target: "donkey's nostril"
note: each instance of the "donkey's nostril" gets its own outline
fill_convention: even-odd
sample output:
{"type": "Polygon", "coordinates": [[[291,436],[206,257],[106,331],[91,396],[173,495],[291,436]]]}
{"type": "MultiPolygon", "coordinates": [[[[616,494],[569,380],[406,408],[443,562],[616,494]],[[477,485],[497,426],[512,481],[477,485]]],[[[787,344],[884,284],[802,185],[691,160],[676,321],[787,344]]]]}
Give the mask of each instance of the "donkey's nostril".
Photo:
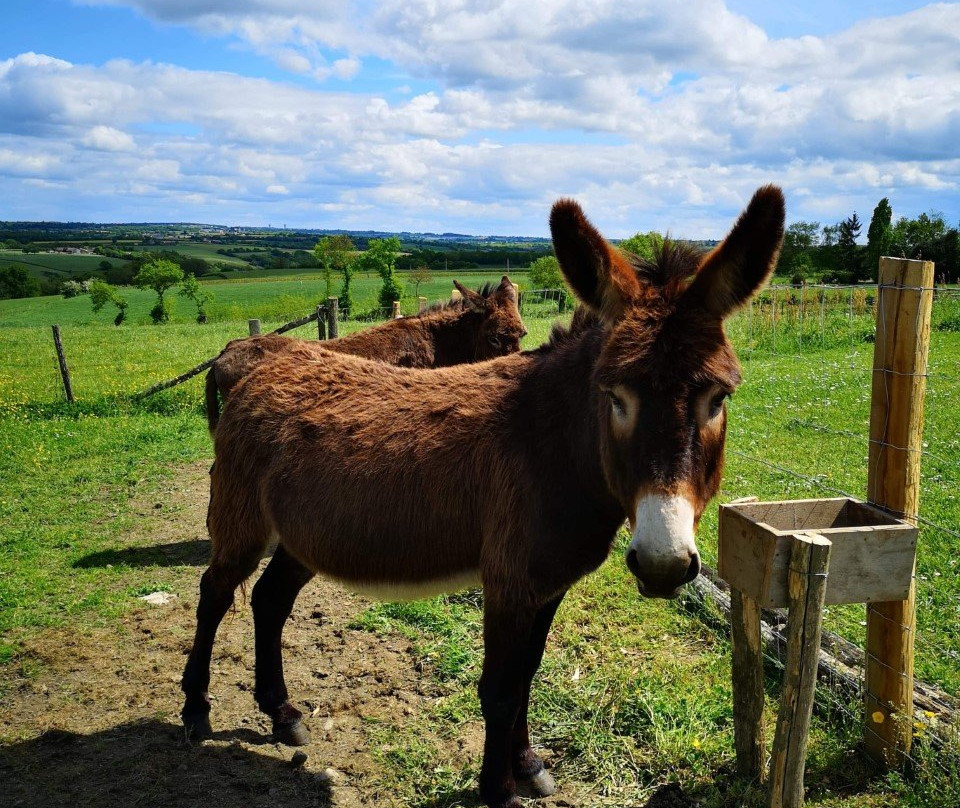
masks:
{"type": "Polygon", "coordinates": [[[693,553],[689,566],[682,582],[684,584],[690,583],[699,575],[701,566],[700,558],[698,553],[693,553]]]}
{"type": "Polygon", "coordinates": [[[626,562],[629,569],[634,576],[638,578],[640,577],[640,570],[636,550],[630,548],[626,554],[626,562]]]}

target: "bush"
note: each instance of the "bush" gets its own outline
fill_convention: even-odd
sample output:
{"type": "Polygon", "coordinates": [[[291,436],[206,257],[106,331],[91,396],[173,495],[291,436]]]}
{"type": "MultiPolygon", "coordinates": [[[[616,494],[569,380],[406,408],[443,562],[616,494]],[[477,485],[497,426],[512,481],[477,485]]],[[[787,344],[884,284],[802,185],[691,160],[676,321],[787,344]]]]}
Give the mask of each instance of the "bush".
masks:
{"type": "Polygon", "coordinates": [[[117,307],[118,311],[113,323],[118,326],[125,321],[128,304],[125,298],[121,297],[111,285],[99,279],[89,280],[89,291],[94,312],[99,312],[107,303],[111,303],[117,307]]]}
{"type": "Polygon", "coordinates": [[[0,299],[14,299],[38,296],[41,292],[39,281],[28,273],[26,268],[18,264],[13,264],[7,267],[0,267],[0,299]]]}
{"type": "Polygon", "coordinates": [[[90,289],[90,280],[84,281],[68,280],[61,283],[60,288],[60,292],[65,299],[67,299],[89,293],[90,289]]]}

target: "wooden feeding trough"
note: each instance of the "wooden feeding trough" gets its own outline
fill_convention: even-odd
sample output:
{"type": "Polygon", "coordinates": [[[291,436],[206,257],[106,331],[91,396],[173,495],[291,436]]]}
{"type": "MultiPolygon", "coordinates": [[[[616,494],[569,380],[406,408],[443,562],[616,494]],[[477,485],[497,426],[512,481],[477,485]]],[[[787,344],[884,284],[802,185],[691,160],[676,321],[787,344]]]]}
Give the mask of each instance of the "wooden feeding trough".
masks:
{"type": "Polygon", "coordinates": [[[793,808],[803,804],[803,774],[807,739],[815,689],[824,604],[900,601],[908,598],[913,574],[918,529],[872,506],[847,498],[768,502],[744,502],[721,506],[719,525],[719,573],[731,586],[734,718],[738,768],[744,775],[761,778],[766,758],[762,728],[763,700],[763,663],[760,628],[760,608],[788,607],[787,649],[784,685],[771,760],[770,797],[771,808],[793,808]]]}

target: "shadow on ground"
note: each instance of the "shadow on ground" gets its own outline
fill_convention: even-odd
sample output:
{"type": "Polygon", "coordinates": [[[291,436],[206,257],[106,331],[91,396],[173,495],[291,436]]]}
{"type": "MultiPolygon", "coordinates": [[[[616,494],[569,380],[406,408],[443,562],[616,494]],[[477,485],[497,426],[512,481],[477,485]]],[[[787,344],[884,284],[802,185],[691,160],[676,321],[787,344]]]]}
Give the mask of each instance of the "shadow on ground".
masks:
{"type": "Polygon", "coordinates": [[[239,737],[226,745],[211,743],[193,745],[185,743],[181,726],[156,719],[130,723],[88,735],[52,730],[36,738],[0,748],[0,779],[5,807],[33,808],[136,805],[148,808],[249,808],[291,805],[325,808],[332,805],[330,786],[324,776],[241,746],[239,737]]]}
{"type": "Polygon", "coordinates": [[[210,542],[205,539],[144,546],[105,550],[88,554],[73,563],[73,568],[101,568],[109,566],[145,567],[156,566],[168,567],[173,566],[206,566],[210,557],[210,542]]]}

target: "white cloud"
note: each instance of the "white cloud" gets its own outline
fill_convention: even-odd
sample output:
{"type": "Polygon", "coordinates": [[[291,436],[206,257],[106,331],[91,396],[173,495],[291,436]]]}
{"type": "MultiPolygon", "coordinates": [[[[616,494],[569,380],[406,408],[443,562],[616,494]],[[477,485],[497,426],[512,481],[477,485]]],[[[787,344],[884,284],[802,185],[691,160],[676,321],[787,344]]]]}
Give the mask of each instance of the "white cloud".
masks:
{"type": "Polygon", "coordinates": [[[615,235],[656,226],[687,235],[718,235],[757,184],[776,180],[787,186],[791,217],[841,217],[857,206],[862,215],[881,195],[891,195],[899,210],[940,208],[951,218],[960,217],[960,166],[954,156],[960,133],[960,4],[933,5],[892,19],[867,20],[832,36],[776,39],[717,0],[686,3],[561,0],[468,3],[452,0],[319,3],[303,0],[87,0],[133,7],[154,18],[241,40],[291,73],[323,80],[363,78],[368,57],[397,66],[380,93],[333,91],[161,64],[114,61],[101,66],[77,65],[32,52],[0,62],[0,150],[0,192],[26,174],[64,183],[85,195],[149,194],[157,206],[194,200],[201,214],[265,220],[280,203],[304,224],[407,229],[544,232],[548,204],[558,195],[580,195],[615,235]]]}
{"type": "Polygon", "coordinates": [[[135,147],[135,141],[131,135],[109,126],[101,125],[95,125],[80,139],[83,145],[96,150],[117,152],[124,151],[132,151],[135,147]]]}

